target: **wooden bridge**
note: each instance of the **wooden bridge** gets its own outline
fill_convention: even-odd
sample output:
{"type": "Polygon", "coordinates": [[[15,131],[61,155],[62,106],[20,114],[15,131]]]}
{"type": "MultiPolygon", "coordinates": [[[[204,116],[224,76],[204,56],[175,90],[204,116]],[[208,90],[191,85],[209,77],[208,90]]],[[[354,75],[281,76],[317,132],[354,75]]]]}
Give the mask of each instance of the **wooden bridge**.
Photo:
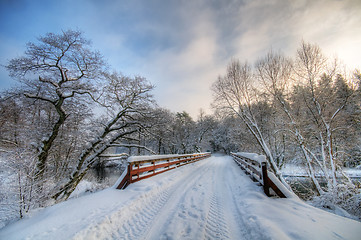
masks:
{"type": "Polygon", "coordinates": [[[126,169],[122,175],[119,183],[116,188],[119,189],[124,189],[130,184],[141,180],[147,178],[157,175],[184,165],[198,161],[211,156],[211,153],[194,153],[196,154],[172,155],[164,155],[142,156],[130,157],[128,160],[128,165],[126,169]]]}
{"type": "MultiPolygon", "coordinates": [[[[198,153],[178,155],[164,155],[140,156],[130,157],[128,160],[128,166],[116,184],[116,189],[125,189],[130,184],[165,172],[200,160],[210,157],[211,153],[208,152],[204,153],[198,153]]],[[[269,172],[268,165],[265,156],[261,155],[254,158],[250,157],[248,153],[231,153],[234,160],[241,168],[245,173],[249,175],[251,179],[263,186],[264,192],[269,197],[277,195],[278,197],[285,198],[292,195],[275,176],[273,173],[269,172]]]]}

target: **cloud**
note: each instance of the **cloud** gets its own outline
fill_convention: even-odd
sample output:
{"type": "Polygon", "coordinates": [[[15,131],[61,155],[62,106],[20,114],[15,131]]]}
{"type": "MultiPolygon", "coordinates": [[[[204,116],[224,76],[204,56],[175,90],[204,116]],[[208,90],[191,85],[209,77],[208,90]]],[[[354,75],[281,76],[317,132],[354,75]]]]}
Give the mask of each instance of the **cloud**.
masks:
{"type": "MultiPolygon", "coordinates": [[[[213,0],[176,1],[148,0],[121,1],[105,0],[100,2],[95,0],[79,1],[64,0],[60,2],[45,2],[38,5],[24,0],[20,5],[2,4],[1,24],[7,24],[0,34],[1,48],[0,63],[4,64],[5,59],[17,57],[6,49],[19,49],[19,42],[25,43],[46,32],[57,32],[62,29],[77,28],[83,30],[88,38],[92,39],[94,48],[99,50],[114,68],[128,75],[138,74],[147,77],[156,87],[155,96],[161,106],[169,108],[173,111],[186,111],[196,118],[200,107],[211,112],[209,107],[212,100],[210,87],[219,75],[225,74],[226,67],[231,58],[238,58],[243,61],[247,60],[251,63],[264,56],[271,48],[276,51],[280,50],[289,56],[293,56],[302,39],[306,41],[319,44],[326,54],[332,55],[337,54],[348,66],[361,68],[360,56],[361,48],[361,5],[359,0],[302,0],[292,1],[274,0],[270,1],[258,0],[227,0],[223,1],[213,0]],[[20,20],[18,16],[23,16],[27,21],[20,20]]],[[[4,76],[4,71],[0,71],[0,76],[4,76]]]]}
{"type": "Polygon", "coordinates": [[[202,21],[195,27],[192,35],[187,42],[189,42],[181,48],[172,48],[165,50],[154,51],[149,59],[153,60],[145,67],[144,72],[150,75],[153,81],[157,84],[156,95],[160,103],[176,111],[181,111],[185,110],[190,113],[193,117],[196,117],[200,108],[206,109],[209,113],[210,95],[210,87],[212,83],[217,77],[223,67],[224,63],[219,64],[217,57],[218,46],[217,48],[216,34],[212,25],[207,21],[202,21]]]}
{"type": "Polygon", "coordinates": [[[327,0],[313,1],[309,0],[301,1],[270,1],[266,3],[257,0],[249,2],[241,8],[239,14],[239,20],[241,23],[238,27],[238,34],[234,39],[233,43],[240,58],[247,58],[252,62],[259,57],[261,57],[271,48],[277,51],[281,50],[288,55],[294,56],[296,50],[302,40],[318,44],[326,53],[331,55],[338,51],[338,56],[343,56],[347,59],[350,59],[349,64],[360,62],[360,58],[352,57],[350,48],[356,50],[360,50],[361,30],[361,14],[361,4],[356,1],[347,1],[327,0]]]}
{"type": "MultiPolygon", "coordinates": [[[[149,36],[151,42],[146,46],[151,48],[146,51],[141,52],[137,59],[139,71],[157,85],[155,94],[160,104],[175,111],[189,111],[193,117],[197,116],[199,107],[210,111],[209,106],[212,100],[210,87],[217,77],[225,73],[225,69],[230,59],[234,57],[254,63],[257,59],[264,56],[270,49],[279,50],[293,57],[302,39],[318,44],[328,53],[333,54],[333,50],[338,52],[340,57],[345,55],[349,59],[353,48],[360,46],[361,33],[359,25],[359,5],[354,1],[313,1],[309,0],[301,1],[268,1],[254,0],[252,1],[230,1],[224,2],[188,1],[176,4],[172,1],[154,13],[153,19],[145,23],[141,21],[137,23],[137,34],[149,36]],[[352,38],[351,34],[356,35],[356,41],[352,38]]],[[[352,60],[357,63],[357,56],[352,60]]],[[[148,10],[153,12],[153,7],[148,10]]]]}

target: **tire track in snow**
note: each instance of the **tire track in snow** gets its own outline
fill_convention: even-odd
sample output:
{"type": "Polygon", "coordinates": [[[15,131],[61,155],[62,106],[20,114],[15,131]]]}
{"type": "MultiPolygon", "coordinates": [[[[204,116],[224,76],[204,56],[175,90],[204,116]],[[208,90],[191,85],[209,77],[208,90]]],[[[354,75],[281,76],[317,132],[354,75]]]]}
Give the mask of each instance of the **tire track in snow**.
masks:
{"type": "MultiPolygon", "coordinates": [[[[144,237],[144,239],[235,239],[230,236],[230,232],[227,225],[231,221],[234,226],[233,219],[226,218],[222,195],[224,195],[223,189],[224,189],[223,177],[224,165],[220,159],[210,158],[206,165],[189,182],[182,184],[180,189],[176,193],[171,196],[170,201],[161,211],[168,209],[164,212],[162,212],[155,218],[154,225],[149,232],[144,237]],[[172,226],[171,229],[167,227],[172,226]]],[[[230,216],[228,207],[227,216],[230,216]]]]}
{"type": "Polygon", "coordinates": [[[224,215],[224,209],[220,200],[219,197],[214,194],[211,199],[210,203],[210,207],[207,218],[205,228],[205,239],[230,239],[227,224],[224,215]]]}
{"type": "Polygon", "coordinates": [[[268,239],[259,228],[257,218],[248,213],[246,203],[242,202],[242,184],[248,184],[239,177],[241,173],[237,166],[233,166],[233,160],[209,158],[197,163],[183,167],[173,174],[165,175],[163,181],[170,181],[143,194],[130,203],[122,207],[115,207],[113,212],[82,231],[73,239],[268,239]]]}
{"type": "Polygon", "coordinates": [[[256,239],[262,239],[266,240],[271,238],[266,236],[262,230],[258,221],[257,216],[252,215],[247,211],[248,207],[246,202],[242,201],[242,194],[246,194],[243,189],[251,181],[248,177],[243,179],[242,175],[244,174],[236,164],[231,159],[228,169],[229,171],[225,174],[226,178],[224,180],[225,184],[224,188],[229,190],[225,191],[228,193],[225,197],[229,199],[232,204],[230,204],[232,214],[236,224],[238,233],[236,234],[243,237],[241,239],[251,240],[256,239]]]}
{"type": "Polygon", "coordinates": [[[128,206],[117,209],[112,213],[96,223],[91,224],[88,228],[78,233],[73,239],[143,239],[142,237],[150,228],[155,218],[174,193],[178,190],[187,186],[188,188],[193,186],[188,180],[196,181],[198,178],[202,177],[203,173],[207,171],[207,167],[203,168],[202,167],[208,159],[203,160],[203,161],[195,163],[199,167],[192,166],[193,164],[183,167],[183,169],[187,167],[192,169],[189,171],[184,171],[187,172],[178,178],[176,173],[175,181],[171,178],[172,182],[152,190],[149,192],[144,194],[135,200],[128,206]],[[191,178],[192,174],[198,176],[197,178],[191,178]]]}
{"type": "MultiPolygon", "coordinates": [[[[170,205],[176,205],[178,209],[181,204],[184,200],[187,194],[184,194],[177,202],[178,195],[180,190],[185,193],[189,193],[191,189],[197,181],[203,177],[204,173],[208,171],[208,167],[206,165],[199,170],[193,166],[193,170],[189,172],[180,179],[176,181],[176,183],[168,187],[164,192],[167,192],[167,197],[159,208],[155,210],[153,206],[150,208],[154,210],[155,214],[151,216],[148,222],[141,225],[142,229],[134,234],[129,236],[131,238],[124,238],[127,239],[146,239],[142,236],[148,235],[149,230],[153,227],[153,223],[156,221],[163,209],[168,213],[169,211],[170,205]]],[[[129,222],[141,222],[139,219],[139,214],[129,222]]],[[[147,211],[147,207],[144,208],[137,211],[147,211]]],[[[207,161],[207,159],[202,161],[207,161]]],[[[201,164],[204,165],[204,162],[201,164]]],[[[192,167],[191,165],[188,167],[192,167]]],[[[152,204],[152,202],[149,203],[152,204]]]]}
{"type": "Polygon", "coordinates": [[[169,197],[168,187],[155,194],[146,193],[134,201],[129,205],[116,209],[112,212],[96,222],[91,224],[85,229],[77,234],[73,239],[79,240],[84,239],[139,239],[143,232],[145,226],[149,225],[152,220],[157,213],[163,206],[165,204],[169,197]]]}
{"type": "Polygon", "coordinates": [[[160,193],[159,197],[157,196],[151,198],[147,201],[145,206],[139,206],[132,210],[136,213],[132,217],[127,220],[119,230],[116,235],[117,239],[139,239],[142,235],[146,228],[152,221],[159,211],[165,204],[168,200],[170,196],[168,189],[166,189],[160,193]]]}
{"type": "Polygon", "coordinates": [[[230,203],[226,197],[227,195],[227,190],[224,185],[225,162],[223,160],[215,159],[212,174],[212,189],[211,187],[212,194],[211,198],[207,217],[204,232],[204,239],[233,239],[232,234],[229,229],[229,225],[234,225],[233,218],[229,218],[230,207],[230,203]]]}
{"type": "MultiPolygon", "coordinates": [[[[198,239],[200,238],[194,235],[199,235],[200,231],[197,229],[202,229],[205,216],[200,205],[202,205],[203,200],[207,200],[204,194],[205,186],[198,183],[206,181],[204,180],[209,178],[210,166],[205,164],[191,172],[182,180],[173,186],[173,191],[168,202],[166,204],[156,217],[153,223],[144,235],[142,239],[198,239]],[[195,197],[194,194],[198,194],[203,195],[201,203],[199,198],[195,197]],[[172,225],[174,226],[171,228],[167,228],[172,225]]],[[[208,164],[210,159],[206,159],[208,164]]]]}

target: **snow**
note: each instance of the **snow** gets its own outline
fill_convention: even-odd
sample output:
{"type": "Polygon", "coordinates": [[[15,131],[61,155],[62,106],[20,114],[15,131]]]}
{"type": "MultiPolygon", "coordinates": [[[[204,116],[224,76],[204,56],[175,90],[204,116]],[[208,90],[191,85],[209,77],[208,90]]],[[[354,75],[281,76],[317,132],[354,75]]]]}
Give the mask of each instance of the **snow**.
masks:
{"type": "Polygon", "coordinates": [[[349,177],[354,177],[361,178],[361,168],[345,168],[344,171],[349,177]]]}
{"type": "Polygon", "coordinates": [[[250,180],[235,163],[231,157],[220,156],[211,157],[130,185],[124,190],[118,190],[111,188],[95,193],[72,199],[67,201],[35,212],[26,218],[8,226],[0,230],[0,239],[217,239],[359,239],[361,234],[361,223],[350,219],[344,218],[310,206],[297,198],[283,199],[266,197],[260,186],[250,180]]]}
{"type": "MultiPolygon", "coordinates": [[[[308,177],[307,169],[303,166],[292,164],[287,164],[281,169],[283,176],[298,177],[308,177]]],[[[361,169],[353,168],[344,168],[343,170],[347,175],[348,176],[354,178],[361,178],[361,169]]],[[[322,173],[321,169],[319,169],[315,171],[315,175],[318,176],[323,176],[323,171],[322,173]]],[[[338,176],[341,176],[339,173],[338,176]]]]}
{"type": "Polygon", "coordinates": [[[70,198],[77,198],[84,195],[93,193],[102,188],[102,184],[97,183],[86,180],[84,180],[80,182],[70,196],[70,198]]]}
{"type": "Polygon", "coordinates": [[[283,194],[288,198],[298,198],[298,196],[293,193],[294,192],[289,191],[279,179],[271,172],[267,171],[268,178],[272,181],[283,194]]]}
{"type": "Polygon", "coordinates": [[[112,187],[112,188],[116,189],[125,177],[126,176],[128,172],[128,168],[125,168],[125,169],[121,175],[112,187]]]}
{"type": "Polygon", "coordinates": [[[285,176],[296,176],[294,177],[300,176],[298,177],[308,176],[307,169],[303,166],[296,165],[292,164],[286,164],[282,169],[281,171],[284,177],[285,176]]]}
{"type": "MultiPolygon", "coordinates": [[[[283,194],[288,198],[299,198],[295,194],[288,190],[286,186],[271,172],[267,171],[268,178],[272,181],[283,194]]],[[[239,153],[235,153],[235,155],[253,160],[257,162],[261,165],[264,162],[266,162],[266,157],[263,155],[259,155],[254,153],[238,152],[239,153]]],[[[259,182],[263,184],[262,178],[261,180],[258,175],[253,173],[250,169],[246,168],[246,171],[254,178],[259,182]]],[[[251,166],[259,172],[263,171],[262,170],[261,168],[255,166],[251,166]]]]}
{"type": "Polygon", "coordinates": [[[125,153],[118,153],[114,154],[103,154],[99,157],[105,157],[109,159],[115,158],[113,159],[125,158],[129,157],[129,154],[125,153]]]}
{"type": "Polygon", "coordinates": [[[173,154],[171,155],[152,155],[136,156],[132,156],[128,158],[128,162],[145,161],[161,159],[164,159],[177,157],[181,156],[177,154],[173,154]]]}
{"type": "MultiPolygon", "coordinates": [[[[175,158],[191,156],[195,155],[193,154],[181,154],[183,155],[177,154],[172,154],[168,155],[148,155],[136,156],[132,156],[128,158],[128,162],[145,161],[155,160],[162,159],[175,158]]],[[[205,153],[197,153],[200,154],[207,154],[205,153]]]]}
{"type": "Polygon", "coordinates": [[[233,153],[241,157],[243,157],[256,161],[260,164],[262,164],[262,162],[267,162],[266,157],[263,155],[259,155],[255,153],[241,152],[236,152],[238,153],[233,153]]]}

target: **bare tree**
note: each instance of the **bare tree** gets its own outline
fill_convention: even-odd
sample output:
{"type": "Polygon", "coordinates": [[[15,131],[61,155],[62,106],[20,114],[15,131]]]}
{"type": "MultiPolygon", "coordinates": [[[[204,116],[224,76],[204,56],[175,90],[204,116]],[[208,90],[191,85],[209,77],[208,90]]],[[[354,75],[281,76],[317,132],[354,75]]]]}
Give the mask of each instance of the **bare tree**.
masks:
{"type": "Polygon", "coordinates": [[[197,152],[198,151],[202,151],[209,150],[210,148],[209,142],[211,138],[211,132],[215,127],[216,129],[216,121],[213,116],[209,115],[205,115],[207,114],[201,109],[196,123],[195,138],[196,142],[195,143],[197,152]],[[207,149],[204,148],[206,147],[207,149]]]}
{"type": "Polygon", "coordinates": [[[307,148],[305,144],[305,140],[299,128],[295,118],[292,113],[290,109],[290,105],[286,99],[290,86],[292,86],[291,79],[292,69],[292,65],[291,60],[284,57],[280,54],[269,52],[264,59],[258,61],[256,65],[258,76],[264,88],[264,91],[268,93],[274,100],[278,102],[281,108],[286,115],[290,124],[290,132],[295,136],[296,140],[302,151],[306,160],[307,165],[311,179],[319,195],[323,191],[317,179],[316,178],[314,168],[312,164],[312,159],[307,148]]]}
{"type": "Polygon", "coordinates": [[[28,43],[26,52],[24,56],[10,60],[6,67],[9,71],[11,75],[21,81],[26,89],[24,93],[26,97],[42,101],[52,106],[57,115],[57,120],[53,123],[49,132],[42,141],[38,156],[36,176],[41,177],[44,173],[50,150],[59,133],[59,130],[69,116],[64,106],[68,100],[78,95],[89,94],[95,91],[93,80],[100,76],[104,69],[105,64],[101,55],[96,51],[89,49],[90,42],[83,37],[82,33],[78,31],[69,30],[58,34],[49,33],[42,37],[38,37],[38,43],[28,43]]]}
{"type": "Polygon", "coordinates": [[[108,116],[107,122],[100,127],[94,136],[92,141],[89,142],[78,158],[76,165],[68,181],[64,185],[60,186],[58,191],[53,196],[57,200],[67,199],[74,190],[77,185],[83,178],[87,172],[94,164],[98,157],[110,147],[122,140],[130,138],[141,129],[147,128],[147,119],[151,117],[153,113],[152,108],[154,102],[149,92],[154,88],[143,77],[137,77],[131,78],[115,72],[112,74],[107,74],[106,78],[108,82],[104,89],[105,94],[104,101],[102,105],[106,107],[108,116]]]}
{"type": "Polygon", "coordinates": [[[218,108],[228,109],[240,118],[246,125],[267,157],[270,165],[279,179],[290,189],[287,183],[284,179],[273,157],[273,155],[255,116],[255,108],[256,104],[260,99],[256,92],[254,85],[255,79],[250,66],[247,63],[241,64],[237,60],[233,60],[228,66],[227,73],[224,77],[219,77],[212,87],[215,97],[214,105],[218,108]]]}
{"type": "Polygon", "coordinates": [[[340,127],[344,127],[345,121],[337,121],[350,103],[351,96],[356,93],[356,89],[352,89],[352,84],[347,83],[340,71],[337,61],[333,61],[330,65],[318,46],[308,43],[302,42],[301,46],[298,51],[295,71],[300,82],[299,84],[305,89],[303,99],[313,120],[315,127],[315,132],[318,136],[320,149],[320,159],[314,154],[312,155],[314,160],[316,161],[323,171],[327,180],[329,189],[336,188],[337,182],[336,172],[342,171],[335,149],[336,144],[334,135],[340,127]]]}

